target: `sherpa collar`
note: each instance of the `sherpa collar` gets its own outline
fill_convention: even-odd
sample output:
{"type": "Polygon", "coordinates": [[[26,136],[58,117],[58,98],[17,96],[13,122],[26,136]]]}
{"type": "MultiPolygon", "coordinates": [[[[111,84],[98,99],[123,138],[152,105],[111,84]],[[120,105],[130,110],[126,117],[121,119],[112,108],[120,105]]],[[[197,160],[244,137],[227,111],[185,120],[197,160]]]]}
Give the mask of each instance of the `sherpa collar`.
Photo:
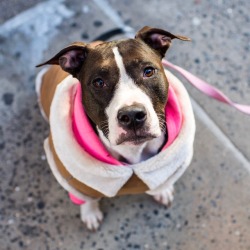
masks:
{"type": "MultiPolygon", "coordinates": [[[[134,174],[146,184],[150,190],[155,190],[159,188],[167,182],[174,183],[184,171],[191,161],[193,150],[193,144],[195,129],[195,125],[193,113],[189,97],[181,82],[174,76],[170,72],[166,71],[167,77],[179,103],[180,112],[182,117],[181,127],[179,133],[169,146],[155,156],[141,163],[130,165],[123,165],[117,166],[109,163],[103,162],[95,158],[84,149],[76,140],[72,128],[72,119],[74,100],[75,95],[77,91],[78,81],[70,75],[58,85],[51,105],[50,118],[51,135],[56,153],[70,174],[79,181],[109,197],[115,196],[117,193],[130,178],[134,174]]],[[[46,151],[50,161],[52,172],[63,187],[77,197],[81,198],[80,194],[74,188],[70,187],[66,180],[62,177],[54,164],[48,149],[48,144],[46,140],[45,145],[46,151]]]]}

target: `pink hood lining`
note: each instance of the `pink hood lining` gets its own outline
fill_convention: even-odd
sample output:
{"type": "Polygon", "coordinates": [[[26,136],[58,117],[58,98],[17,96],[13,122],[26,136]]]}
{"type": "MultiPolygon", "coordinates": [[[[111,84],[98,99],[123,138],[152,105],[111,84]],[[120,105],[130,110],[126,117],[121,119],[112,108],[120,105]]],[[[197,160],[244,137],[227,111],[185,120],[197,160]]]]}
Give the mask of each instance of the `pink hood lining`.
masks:
{"type": "MultiPolygon", "coordinates": [[[[98,136],[92,127],[82,105],[82,94],[81,85],[82,84],[78,83],[74,100],[72,123],[73,132],[77,141],[83,149],[93,157],[102,162],[108,163],[108,164],[120,166],[125,164],[115,159],[106,149],[100,140],[98,136]]],[[[182,123],[182,116],[179,103],[176,94],[170,84],[169,88],[167,105],[165,109],[166,120],[168,135],[168,140],[162,149],[163,150],[170,146],[175,139],[178,135],[180,131],[182,123]]]]}

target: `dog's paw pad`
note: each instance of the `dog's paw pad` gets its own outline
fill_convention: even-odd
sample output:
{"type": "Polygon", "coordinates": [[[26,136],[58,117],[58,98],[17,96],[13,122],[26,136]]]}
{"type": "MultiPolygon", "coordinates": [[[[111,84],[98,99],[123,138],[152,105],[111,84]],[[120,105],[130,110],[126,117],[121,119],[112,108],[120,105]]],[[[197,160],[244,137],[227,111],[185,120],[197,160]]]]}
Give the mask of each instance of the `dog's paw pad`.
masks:
{"type": "Polygon", "coordinates": [[[99,208],[98,203],[97,204],[92,202],[86,202],[85,204],[81,205],[81,219],[88,229],[92,231],[96,231],[100,226],[101,223],[103,219],[103,214],[99,208]]]}
{"type": "Polygon", "coordinates": [[[175,187],[171,186],[170,187],[162,191],[158,194],[153,196],[156,201],[161,204],[167,207],[170,207],[171,206],[174,199],[174,188],[175,187]]]}

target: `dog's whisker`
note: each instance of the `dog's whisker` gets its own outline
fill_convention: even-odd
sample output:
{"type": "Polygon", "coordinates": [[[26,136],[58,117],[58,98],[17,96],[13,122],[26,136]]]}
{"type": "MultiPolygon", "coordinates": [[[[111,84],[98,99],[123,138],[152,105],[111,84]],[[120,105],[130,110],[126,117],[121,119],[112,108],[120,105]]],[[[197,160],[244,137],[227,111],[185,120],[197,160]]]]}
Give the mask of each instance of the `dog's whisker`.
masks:
{"type": "Polygon", "coordinates": [[[103,120],[105,121],[101,121],[100,124],[100,128],[102,131],[105,137],[108,138],[109,130],[109,125],[107,120],[103,120]]]}
{"type": "Polygon", "coordinates": [[[165,133],[166,134],[167,130],[166,132],[167,128],[167,125],[165,121],[161,120],[159,120],[159,124],[161,131],[165,133]]]}
{"type": "Polygon", "coordinates": [[[163,113],[157,113],[156,112],[157,116],[161,116],[165,118],[165,114],[163,113]]]}
{"type": "Polygon", "coordinates": [[[102,127],[101,129],[104,131],[108,131],[109,130],[108,127],[102,127]]]}
{"type": "Polygon", "coordinates": [[[101,120],[100,125],[104,124],[108,124],[108,121],[102,121],[101,120]]]}
{"type": "Polygon", "coordinates": [[[108,126],[108,121],[102,121],[104,122],[100,122],[100,126],[108,126]]]}

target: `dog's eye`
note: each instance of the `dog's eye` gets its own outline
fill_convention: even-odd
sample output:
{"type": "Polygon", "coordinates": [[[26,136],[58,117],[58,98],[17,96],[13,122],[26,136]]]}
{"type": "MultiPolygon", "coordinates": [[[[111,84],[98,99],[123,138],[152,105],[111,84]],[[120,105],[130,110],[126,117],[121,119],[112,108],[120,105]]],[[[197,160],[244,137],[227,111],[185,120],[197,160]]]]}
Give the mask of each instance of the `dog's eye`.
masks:
{"type": "Polygon", "coordinates": [[[155,70],[153,67],[148,67],[144,69],[144,75],[142,76],[147,77],[151,77],[153,74],[154,76],[155,70]]]}
{"type": "Polygon", "coordinates": [[[104,81],[100,78],[98,78],[93,81],[93,85],[97,88],[100,88],[98,89],[105,87],[106,85],[104,81]]]}

